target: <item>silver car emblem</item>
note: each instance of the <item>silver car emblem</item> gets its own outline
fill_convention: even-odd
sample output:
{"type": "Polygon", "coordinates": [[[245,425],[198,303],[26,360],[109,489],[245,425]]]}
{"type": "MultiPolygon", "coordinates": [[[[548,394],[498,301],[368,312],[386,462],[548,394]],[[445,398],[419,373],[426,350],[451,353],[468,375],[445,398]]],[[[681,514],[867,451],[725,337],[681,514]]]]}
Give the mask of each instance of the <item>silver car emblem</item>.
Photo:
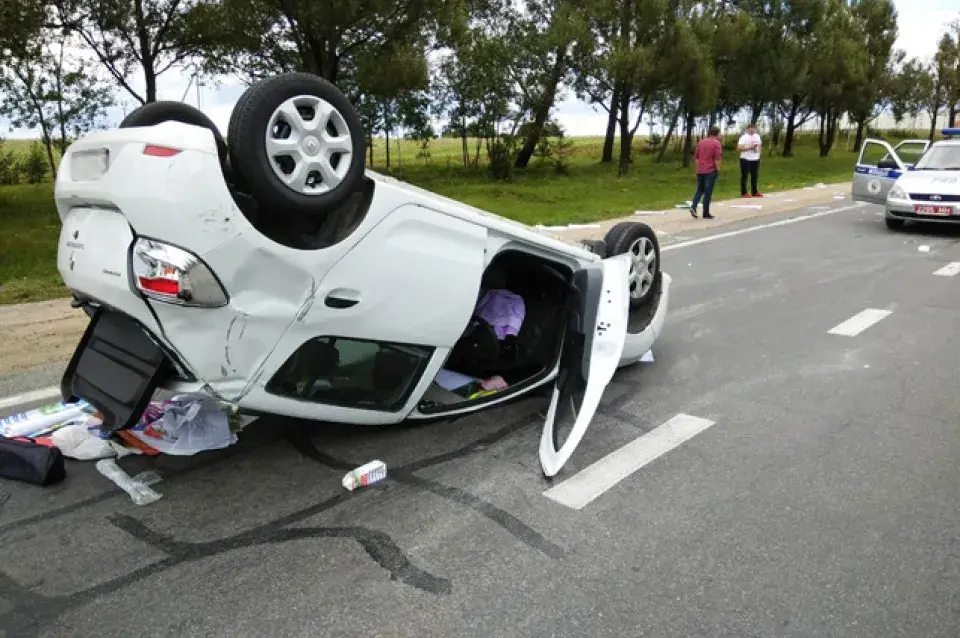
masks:
{"type": "Polygon", "coordinates": [[[941,201],[942,199],[943,198],[939,195],[931,195],[930,198],[933,201],[941,201]]]}

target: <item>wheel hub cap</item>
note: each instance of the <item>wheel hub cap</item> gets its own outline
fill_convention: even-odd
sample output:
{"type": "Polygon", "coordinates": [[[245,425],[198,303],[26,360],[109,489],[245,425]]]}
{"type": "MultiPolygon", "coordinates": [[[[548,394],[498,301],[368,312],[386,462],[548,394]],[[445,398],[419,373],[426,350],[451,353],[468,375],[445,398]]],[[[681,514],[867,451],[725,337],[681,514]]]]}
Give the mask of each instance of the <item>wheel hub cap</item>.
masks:
{"type": "Polygon", "coordinates": [[[629,280],[631,298],[639,299],[645,297],[653,285],[656,272],[656,253],[652,241],[645,237],[641,237],[630,246],[629,252],[631,259],[630,282],[629,280]]]}

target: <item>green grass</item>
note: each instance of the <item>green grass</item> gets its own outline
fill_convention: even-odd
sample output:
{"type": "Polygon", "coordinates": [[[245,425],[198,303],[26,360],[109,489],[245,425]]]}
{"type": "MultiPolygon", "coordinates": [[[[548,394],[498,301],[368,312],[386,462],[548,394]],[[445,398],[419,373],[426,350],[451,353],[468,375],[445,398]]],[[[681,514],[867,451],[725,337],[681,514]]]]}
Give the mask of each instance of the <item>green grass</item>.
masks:
{"type": "Polygon", "coordinates": [[[54,205],[51,184],[38,184],[0,187],[0,304],[19,303],[61,297],[67,294],[56,268],[56,254],[60,228],[60,222],[54,205]]]}
{"type": "MultiPolygon", "coordinates": [[[[652,155],[643,152],[647,141],[638,138],[635,145],[635,161],[627,178],[616,177],[616,166],[600,164],[602,138],[574,138],[568,175],[558,175],[551,166],[534,158],[526,171],[516,171],[512,180],[502,183],[490,179],[485,167],[462,167],[460,140],[431,141],[429,163],[417,158],[418,144],[402,141],[398,155],[396,142],[391,143],[391,174],[433,191],[525,223],[549,225],[593,221],[627,215],[638,209],[651,210],[669,208],[692,197],[695,185],[694,169],[681,167],[678,155],[669,155],[663,164],[654,164],[652,155]]],[[[0,186],[0,305],[61,297],[67,294],[56,269],[56,250],[60,226],[52,195],[52,184],[0,186]]],[[[829,158],[819,158],[815,138],[800,135],[795,146],[795,157],[764,156],[761,166],[761,191],[770,192],[850,179],[855,158],[842,138],[829,158]]],[[[736,197],[739,193],[739,169],[735,153],[727,150],[716,192],[716,198],[736,197]]],[[[374,168],[385,172],[385,151],[382,139],[375,148],[374,168]]],[[[6,150],[25,151],[30,141],[10,140],[5,145],[6,150]]],[[[470,141],[471,157],[475,151],[475,141],[470,141]]]]}

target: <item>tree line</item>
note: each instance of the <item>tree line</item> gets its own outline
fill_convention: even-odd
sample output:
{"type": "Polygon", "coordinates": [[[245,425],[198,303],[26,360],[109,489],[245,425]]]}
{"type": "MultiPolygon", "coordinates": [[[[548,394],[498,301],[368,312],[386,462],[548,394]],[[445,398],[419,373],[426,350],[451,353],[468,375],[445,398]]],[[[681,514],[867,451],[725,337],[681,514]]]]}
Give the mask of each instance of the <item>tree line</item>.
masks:
{"type": "Polygon", "coordinates": [[[39,129],[52,168],[56,151],[80,133],[102,125],[105,113],[119,94],[141,104],[157,100],[158,78],[171,73],[218,77],[231,74],[248,82],[285,71],[308,71],[332,81],[348,94],[363,116],[371,156],[374,137],[403,135],[430,144],[435,120],[447,123],[439,133],[460,138],[463,165],[480,164],[481,153],[497,178],[526,167],[555,127],[550,114],[561,99],[572,94],[600,108],[608,117],[601,161],[616,164],[620,175],[630,171],[634,138],[643,121],[663,123],[667,133],[656,140],[655,158],[662,162],[672,140],[682,137],[683,163],[688,165],[696,135],[715,123],[733,124],[740,112],[765,125],[783,156],[792,156],[796,131],[807,122],[819,121],[818,141],[821,157],[832,152],[843,117],[855,123],[857,150],[871,124],[884,111],[898,120],[924,113],[931,116],[930,138],[935,135],[938,114],[954,122],[960,105],[960,19],[947,27],[932,60],[909,59],[897,48],[897,12],[891,0],[405,0],[5,0],[0,6],[0,112],[16,127],[39,129]]]}

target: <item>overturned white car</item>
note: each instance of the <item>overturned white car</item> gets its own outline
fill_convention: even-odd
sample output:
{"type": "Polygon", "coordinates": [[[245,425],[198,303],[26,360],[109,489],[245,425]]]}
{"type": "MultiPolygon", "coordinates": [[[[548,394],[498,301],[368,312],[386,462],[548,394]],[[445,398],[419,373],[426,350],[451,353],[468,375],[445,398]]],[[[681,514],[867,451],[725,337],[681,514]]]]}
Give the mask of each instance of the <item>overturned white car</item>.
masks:
{"type": "Polygon", "coordinates": [[[555,476],[580,442],[616,369],[639,361],[663,329],[671,278],[661,271],[657,237],[645,223],[621,223],[589,247],[562,242],[522,225],[364,169],[364,137],[358,113],[337,88],[313,75],[287,73],[251,86],[237,103],[228,128],[229,149],[211,121],[191,106],[168,102],[149,104],[131,113],[117,129],[88,134],[68,148],[57,175],[55,197],[62,224],[57,265],[65,283],[92,319],[65,372],[61,388],[65,399],[84,398],[104,414],[104,428],[113,431],[134,426],[156,389],[207,394],[250,414],[274,414],[318,421],[366,424],[448,419],[495,407],[539,389],[553,389],[539,452],[544,474],[555,476]]]}

